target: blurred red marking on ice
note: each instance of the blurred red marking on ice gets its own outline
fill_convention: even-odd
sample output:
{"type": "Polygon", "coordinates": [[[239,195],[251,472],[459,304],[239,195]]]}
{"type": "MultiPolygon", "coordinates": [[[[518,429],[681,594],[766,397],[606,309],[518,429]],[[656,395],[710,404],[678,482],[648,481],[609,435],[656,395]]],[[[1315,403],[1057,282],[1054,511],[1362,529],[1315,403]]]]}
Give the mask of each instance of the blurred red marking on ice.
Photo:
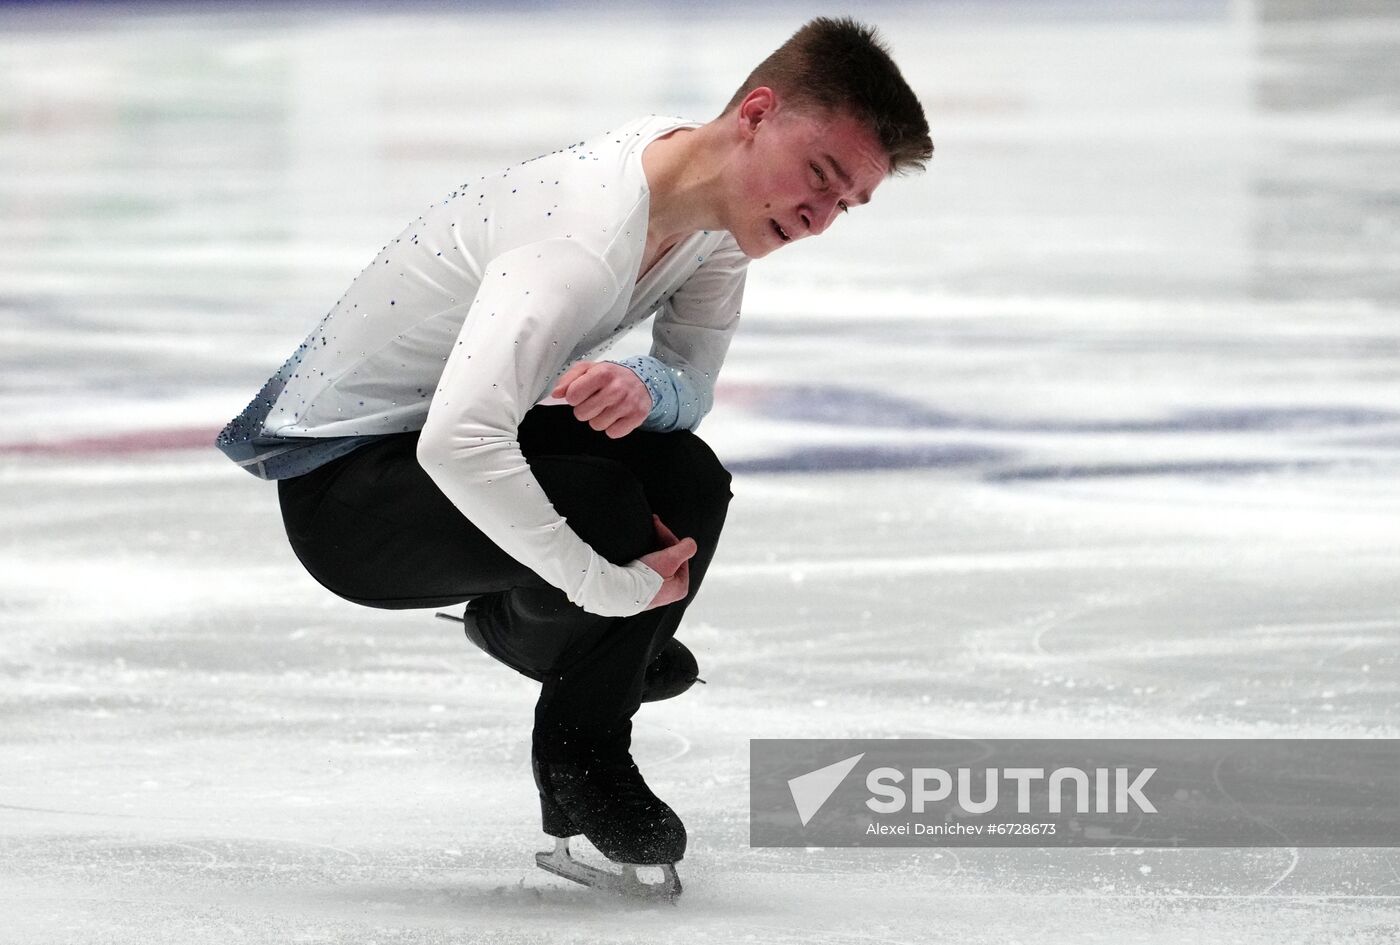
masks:
{"type": "Polygon", "coordinates": [[[729,405],[751,408],[761,403],[778,388],[773,383],[735,381],[718,384],[715,393],[716,401],[729,405]]]}
{"type": "MultiPolygon", "coordinates": [[[[137,431],[99,436],[89,436],[26,442],[0,443],[0,455],[75,456],[107,457],[141,453],[212,448],[219,429],[209,427],[137,431]]],[[[717,388],[717,398],[724,403],[751,408],[763,401],[774,389],[773,385],[761,383],[733,382],[717,388]]]]}
{"type": "Polygon", "coordinates": [[[212,449],[218,430],[214,428],[198,427],[140,431],[108,435],[29,442],[0,444],[0,455],[75,456],[110,456],[138,453],[193,449],[212,449]]]}

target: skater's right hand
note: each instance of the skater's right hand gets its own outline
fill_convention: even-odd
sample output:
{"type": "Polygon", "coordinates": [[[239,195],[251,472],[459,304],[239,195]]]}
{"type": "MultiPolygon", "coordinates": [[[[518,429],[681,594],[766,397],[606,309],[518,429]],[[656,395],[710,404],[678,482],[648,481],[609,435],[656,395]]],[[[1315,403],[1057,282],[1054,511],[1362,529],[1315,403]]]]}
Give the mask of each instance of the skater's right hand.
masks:
{"type": "Polygon", "coordinates": [[[689,561],[699,548],[692,538],[679,539],[667,528],[658,516],[653,515],[653,519],[656,535],[662,546],[660,550],[642,556],[639,560],[663,577],[663,585],[646,609],[650,610],[682,599],[687,596],[689,589],[689,561]]]}

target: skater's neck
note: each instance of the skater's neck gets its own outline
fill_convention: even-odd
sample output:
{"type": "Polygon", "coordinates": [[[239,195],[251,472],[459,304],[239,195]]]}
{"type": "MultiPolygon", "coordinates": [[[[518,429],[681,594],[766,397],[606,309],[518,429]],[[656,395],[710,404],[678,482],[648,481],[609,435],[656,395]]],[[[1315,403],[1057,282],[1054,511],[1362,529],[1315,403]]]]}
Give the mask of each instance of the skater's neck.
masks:
{"type": "Polygon", "coordinates": [[[647,244],[655,247],[668,246],[700,230],[724,229],[723,201],[726,150],[716,122],[696,128],[680,128],[652,142],[644,149],[642,161],[650,193],[647,244]]]}

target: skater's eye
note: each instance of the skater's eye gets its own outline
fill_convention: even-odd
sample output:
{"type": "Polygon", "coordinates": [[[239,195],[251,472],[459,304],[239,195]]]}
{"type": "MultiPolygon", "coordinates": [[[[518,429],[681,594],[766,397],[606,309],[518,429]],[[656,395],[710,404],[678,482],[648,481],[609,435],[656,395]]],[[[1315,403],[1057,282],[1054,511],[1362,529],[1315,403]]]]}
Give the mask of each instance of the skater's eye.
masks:
{"type": "MultiPolygon", "coordinates": [[[[810,167],[815,176],[817,189],[822,190],[826,190],[827,176],[825,172],[817,162],[811,162],[810,167]]],[[[838,201],[838,207],[842,213],[849,213],[849,205],[844,201],[838,201]]]]}

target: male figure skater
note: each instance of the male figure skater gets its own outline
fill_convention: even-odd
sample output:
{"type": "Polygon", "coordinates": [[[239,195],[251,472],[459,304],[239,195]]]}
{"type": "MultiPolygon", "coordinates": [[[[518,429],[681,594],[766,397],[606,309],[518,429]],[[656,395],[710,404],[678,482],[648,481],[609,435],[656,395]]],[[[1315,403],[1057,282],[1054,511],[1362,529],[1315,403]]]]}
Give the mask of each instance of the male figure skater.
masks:
{"type": "Polygon", "coordinates": [[[730,497],[730,475],[693,431],[711,407],[716,378],[737,323],[748,262],[798,239],[824,232],[839,214],[866,203],[886,176],[922,167],[933,151],[923,110],[873,30],[846,18],[809,22],[752,72],[718,118],[704,124],[654,116],[464,185],[393,238],[217,442],[225,453],[257,476],[277,480],[286,531],[298,559],[322,585],[350,601],[381,608],[434,607],[466,601],[466,635],[487,653],[541,683],[531,751],[545,832],[560,840],[539,864],[581,882],[639,892],[634,865],[662,865],[664,894],[680,891],[673,866],[686,849],[686,831],[673,810],[650,791],[629,755],[631,719],[642,701],[678,695],[697,677],[695,659],[673,636],[714,555],[730,497]],[[655,313],[651,355],[617,362],[596,359],[614,338],[655,313]],[[623,871],[591,870],[568,855],[567,838],[581,833],[623,871]]]}

